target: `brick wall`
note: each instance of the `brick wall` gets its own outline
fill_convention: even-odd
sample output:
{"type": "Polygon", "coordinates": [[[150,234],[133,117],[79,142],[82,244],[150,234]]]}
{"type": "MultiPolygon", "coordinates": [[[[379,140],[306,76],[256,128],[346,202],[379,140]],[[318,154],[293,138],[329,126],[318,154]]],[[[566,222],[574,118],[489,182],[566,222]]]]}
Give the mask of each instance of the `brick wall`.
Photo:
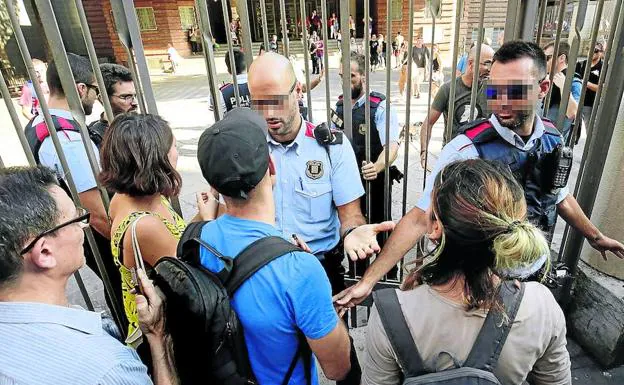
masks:
{"type": "Polygon", "coordinates": [[[89,25],[89,27],[96,52],[99,57],[115,57],[114,53],[113,46],[108,29],[108,25],[104,14],[104,10],[100,1],[86,0],[82,2],[89,25]]]}
{"type": "MultiPolygon", "coordinates": [[[[190,46],[187,40],[186,35],[181,26],[179,11],[179,6],[194,6],[194,0],[134,0],[134,7],[153,7],[157,30],[140,32],[145,53],[148,58],[166,58],[167,43],[171,43],[182,56],[190,55],[190,46]]],[[[116,62],[127,65],[127,55],[115,29],[109,0],[84,0],[85,8],[98,6],[102,13],[98,16],[93,12],[93,20],[99,22],[98,31],[106,25],[109,42],[116,62]],[[104,22],[100,21],[103,16],[104,22]]],[[[106,36],[102,33],[100,39],[105,40],[106,36]]],[[[102,42],[101,46],[107,45],[102,42]]],[[[103,54],[98,51],[99,56],[103,54]]],[[[90,17],[90,24],[93,24],[90,17]]]]}

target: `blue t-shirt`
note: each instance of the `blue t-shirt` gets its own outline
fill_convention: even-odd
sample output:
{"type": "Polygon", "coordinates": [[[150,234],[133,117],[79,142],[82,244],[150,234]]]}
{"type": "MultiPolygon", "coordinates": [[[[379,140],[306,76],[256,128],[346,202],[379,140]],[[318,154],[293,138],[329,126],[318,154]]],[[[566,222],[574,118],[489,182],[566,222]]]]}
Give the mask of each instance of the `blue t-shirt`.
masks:
{"type": "MultiPolygon", "coordinates": [[[[260,384],[281,384],[298,347],[297,329],[301,330],[309,339],[317,339],[327,336],[336,326],[339,319],[333,307],[329,281],[319,261],[314,255],[303,252],[292,252],[271,262],[243,283],[232,299],[232,305],[242,324],[252,369],[260,384]]],[[[256,240],[268,236],[280,236],[280,232],[274,227],[265,223],[233,217],[226,214],[207,224],[203,227],[201,238],[225,256],[235,257],[246,247],[256,240]]],[[[200,260],[203,266],[215,272],[224,268],[221,260],[204,248],[200,248],[200,260]]],[[[305,384],[305,378],[301,359],[291,377],[289,384],[305,384]]],[[[312,364],[312,384],[318,384],[316,365],[312,364]]]]}

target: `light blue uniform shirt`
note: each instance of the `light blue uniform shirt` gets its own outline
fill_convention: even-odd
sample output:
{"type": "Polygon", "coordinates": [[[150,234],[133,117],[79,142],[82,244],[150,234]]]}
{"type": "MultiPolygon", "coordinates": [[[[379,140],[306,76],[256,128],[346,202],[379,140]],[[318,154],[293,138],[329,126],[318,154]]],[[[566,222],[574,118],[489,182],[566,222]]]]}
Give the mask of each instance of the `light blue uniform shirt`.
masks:
{"type": "Polygon", "coordinates": [[[59,385],[65,384],[88,385],[98,384],[114,385],[152,384],[145,367],[134,350],[125,346],[118,340],[119,334],[112,321],[98,313],[75,308],[57,306],[38,303],[0,302],[0,385],[34,384],[59,385]]]}
{"type": "Polygon", "coordinates": [[[340,237],[340,222],[338,216],[337,207],[352,202],[364,194],[359,171],[351,144],[345,136],[342,144],[330,145],[331,163],[325,148],[318,144],[309,131],[306,135],[307,128],[303,119],[297,136],[293,142],[286,146],[274,141],[267,132],[269,148],[275,162],[277,181],[273,189],[276,212],[276,226],[284,238],[290,239],[292,234],[296,234],[308,244],[313,254],[327,252],[338,244],[340,237]]]}
{"type": "MultiPolygon", "coordinates": [[[[460,134],[444,146],[432,172],[427,178],[426,186],[416,206],[425,212],[431,203],[431,194],[436,176],[446,165],[456,161],[479,158],[479,155],[475,147],[467,136],[460,134]]],[[[492,114],[489,120],[500,136],[511,145],[519,149],[527,151],[533,147],[536,140],[542,137],[545,131],[542,120],[536,115],[533,133],[526,144],[521,137],[513,131],[505,127],[501,126],[496,117],[492,114]]],[[[569,187],[560,188],[557,199],[557,204],[564,200],[569,193],[569,187]]]]}
{"type": "MultiPolygon", "coordinates": [[[[90,165],[80,132],[66,131],[59,132],[58,137],[69,167],[72,176],[78,192],[81,193],[97,187],[96,181],[90,165]]],[[[65,174],[58,155],[55,149],[51,136],[47,136],[43,141],[39,150],[39,156],[40,164],[52,169],[56,171],[58,178],[65,179],[65,174]]],[[[51,109],[49,114],[68,120],[75,120],[69,111],[58,109],[51,109]]],[[[99,151],[96,145],[90,140],[90,144],[93,148],[98,163],[99,165],[99,151]]],[[[33,122],[33,126],[43,121],[43,115],[38,115],[33,122]]]]}

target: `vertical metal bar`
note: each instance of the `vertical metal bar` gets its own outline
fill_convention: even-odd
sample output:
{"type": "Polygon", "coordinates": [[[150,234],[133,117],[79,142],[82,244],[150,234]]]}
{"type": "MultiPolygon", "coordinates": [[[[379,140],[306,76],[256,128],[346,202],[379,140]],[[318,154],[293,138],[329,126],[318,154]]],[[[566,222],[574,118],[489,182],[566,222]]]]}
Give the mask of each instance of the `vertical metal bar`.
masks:
{"type": "MultiPolygon", "coordinates": [[[[614,8],[610,26],[611,26],[606,44],[607,49],[604,55],[603,62],[605,64],[609,63],[612,50],[611,47],[614,41],[619,14],[624,0],[617,0],[614,8]]],[[[598,89],[596,93],[594,105],[593,104],[591,115],[586,128],[588,139],[592,134],[594,125],[596,118],[598,107],[604,87],[603,86],[606,78],[607,70],[603,68],[600,75],[598,85],[598,89]]]]}
{"type": "MultiPolygon", "coordinates": [[[[615,7],[613,9],[613,14],[611,20],[611,27],[607,40],[607,46],[609,49],[605,52],[605,56],[603,60],[604,66],[600,74],[596,95],[590,118],[588,122],[587,131],[587,138],[581,160],[577,182],[574,192],[574,196],[577,196],[581,185],[578,182],[581,178],[585,170],[585,166],[590,143],[593,136],[593,128],[599,107],[606,75],[609,69],[608,64],[610,61],[611,47],[614,41],[616,28],[612,26],[618,26],[618,19],[622,8],[623,0],[617,0],[615,7]]],[[[570,233],[570,226],[566,225],[563,237],[563,241],[559,251],[558,260],[561,261],[569,239],[570,233]]]]}
{"type": "MultiPolygon", "coordinates": [[[[371,118],[370,111],[370,59],[371,55],[370,50],[370,44],[364,44],[365,68],[365,124],[366,128],[365,135],[365,156],[366,162],[375,161],[371,159],[371,148],[370,125],[371,118]]],[[[364,38],[365,43],[370,41],[370,0],[364,0],[364,19],[365,21],[364,38]]],[[[367,220],[368,224],[372,222],[371,217],[372,202],[371,193],[371,182],[367,180],[365,183],[365,200],[367,220]]]]}
{"type": "MultiPolygon", "coordinates": [[[[280,14],[281,24],[282,36],[283,52],[284,56],[289,57],[289,45],[288,28],[286,14],[285,0],[280,0],[280,14]]],[[[305,19],[301,22],[305,23],[305,19]]]]}
{"type": "MultiPolygon", "coordinates": [[[[445,144],[451,140],[453,128],[453,119],[455,111],[455,103],[454,103],[456,92],[456,78],[455,73],[457,66],[459,50],[460,32],[460,26],[464,5],[464,0],[460,0],[456,3],[455,28],[453,41],[454,41],[452,65],[451,70],[452,78],[450,84],[449,97],[448,116],[449,118],[446,123],[446,127],[443,142],[445,144]]],[[[505,39],[508,37],[505,34],[505,39]]]]}
{"type": "Polygon", "coordinates": [[[79,126],[80,132],[89,162],[91,170],[96,180],[97,187],[99,191],[105,209],[107,212],[110,202],[108,193],[104,187],[100,184],[97,177],[100,171],[100,167],[86,126],[85,115],[82,104],[81,99],[76,87],[76,83],[67,57],[65,48],[50,0],[35,0],[41,19],[45,35],[48,41],[51,52],[58,71],[59,76],[72,116],[79,126]]]}
{"type": "MultiPolygon", "coordinates": [[[[389,210],[389,203],[391,200],[389,164],[390,146],[390,124],[391,104],[390,100],[391,86],[391,66],[390,53],[391,49],[386,45],[386,93],[386,98],[385,102],[386,112],[385,133],[386,137],[385,146],[385,152],[384,187],[384,220],[390,220],[391,214],[389,210]]],[[[386,32],[387,36],[392,36],[392,0],[387,0],[387,8],[386,21],[387,25],[386,32]]],[[[387,234],[384,234],[384,240],[387,234]]],[[[368,18],[366,21],[369,22],[368,18]]]]}
{"type": "Polygon", "coordinates": [[[267,17],[265,0],[260,0],[260,8],[261,12],[262,24],[263,38],[264,50],[267,51],[269,50],[269,38],[268,34],[267,17]]]}
{"type": "Polygon", "coordinates": [[[538,25],[538,27],[536,39],[536,44],[541,47],[541,42],[543,33],[546,11],[547,0],[541,0],[540,7],[538,25]]]}
{"type": "Polygon", "coordinates": [[[520,16],[519,23],[518,23],[521,28],[518,35],[519,39],[527,41],[531,41],[533,39],[537,17],[539,10],[539,3],[534,0],[532,1],[524,1],[521,3],[522,7],[520,16]]]}
{"type": "MultiPolygon", "coordinates": [[[[204,51],[203,51],[210,89],[210,94],[213,101],[215,101],[213,110],[215,122],[221,120],[223,116],[222,106],[216,101],[220,100],[220,92],[217,85],[217,81],[216,68],[214,60],[214,53],[212,44],[213,38],[210,28],[210,21],[207,4],[207,0],[196,0],[196,6],[199,12],[199,25],[202,35],[202,39],[204,47],[204,51]]],[[[268,44],[265,48],[268,50],[268,44]]]]}
{"type": "Polygon", "coordinates": [[[329,34],[327,30],[328,13],[327,10],[327,0],[321,0],[321,16],[322,18],[324,31],[323,36],[324,48],[323,61],[324,65],[323,67],[325,83],[326,105],[326,117],[328,124],[331,120],[331,101],[329,81],[329,65],[328,61],[329,53],[329,49],[327,35],[329,34]]]}
{"type": "MultiPolygon", "coordinates": [[[[89,310],[93,311],[96,309],[95,308],[91,300],[83,280],[81,275],[79,271],[75,271],[73,275],[76,281],[78,287],[85,302],[85,304],[89,310]]],[[[122,330],[124,329],[119,329],[122,330]]]]}
{"type": "Polygon", "coordinates": [[[516,33],[517,29],[518,21],[520,0],[508,0],[507,7],[507,15],[505,25],[504,36],[504,40],[508,41],[516,39],[517,35],[516,33]]]}
{"type": "MultiPolygon", "coordinates": [[[[575,65],[576,63],[581,39],[580,32],[583,29],[588,2],[590,0],[580,0],[578,4],[576,21],[574,31],[574,36],[567,59],[568,65],[568,69],[566,72],[566,79],[561,94],[562,95],[556,121],[556,127],[562,127],[566,118],[566,111],[569,104],[569,97],[575,72],[575,65]],[[568,97],[564,97],[564,95],[568,95],[568,97]]],[[[582,112],[582,105],[579,105],[577,115],[580,116],[578,112],[582,112]]],[[[572,137],[570,134],[567,141],[569,143],[572,137]]]]}
{"type": "MultiPolygon", "coordinates": [[[[221,1],[223,17],[224,21],[226,25],[226,39],[228,47],[228,53],[230,62],[230,66],[232,74],[234,93],[236,100],[236,105],[239,105],[240,101],[240,93],[238,87],[235,59],[234,60],[233,43],[232,38],[230,32],[230,20],[227,0],[221,1]]],[[[215,104],[218,99],[212,99],[215,100],[215,104]]]]}
{"type": "MultiPolygon", "coordinates": [[[[409,156],[410,129],[411,97],[412,60],[412,45],[414,34],[414,0],[409,0],[409,16],[408,39],[407,63],[406,104],[406,113],[404,133],[405,144],[404,149],[404,170],[403,191],[402,216],[406,216],[407,208],[408,174],[409,156]]],[[[402,279],[402,267],[399,272],[399,278],[402,279]]],[[[464,0],[459,0],[460,4],[464,0]]],[[[457,32],[459,31],[459,27],[457,26],[457,32]]],[[[454,45],[457,46],[457,41],[454,45]]],[[[398,52],[402,55],[400,51],[398,52]]]]}
{"type": "MultiPolygon", "coordinates": [[[[591,169],[583,170],[582,175],[578,178],[576,187],[578,203],[588,217],[591,217],[608,153],[605,149],[609,147],[624,93],[624,27],[624,8],[620,8],[616,37],[618,41],[612,48],[613,55],[610,59],[608,71],[607,86],[603,100],[599,103],[597,129],[596,134],[588,138],[589,143],[586,147],[584,161],[591,169]]],[[[568,241],[565,245],[564,256],[565,262],[571,273],[575,276],[584,238],[580,232],[571,230],[568,241]]],[[[571,283],[564,286],[562,302],[566,303],[570,296],[571,283]]]]}
{"type": "MultiPolygon", "coordinates": [[[[427,117],[428,117],[431,111],[432,87],[433,61],[433,46],[435,43],[435,34],[436,20],[437,10],[433,10],[433,4],[430,3],[430,10],[432,17],[432,30],[431,49],[429,67],[428,94],[427,117]]],[[[423,173],[423,190],[425,187],[427,176],[427,170],[430,139],[430,133],[433,130],[427,126],[426,138],[425,159],[425,165],[423,173]]]]}
{"type": "MultiPolygon", "coordinates": [[[[40,82],[33,82],[34,91],[38,98],[45,123],[64,172],[64,180],[67,184],[72,198],[75,204],[81,205],[80,197],[78,193],[57,133],[51,116],[45,95],[39,83],[40,82]]],[[[96,243],[90,226],[84,229],[86,237],[101,275],[105,290],[113,306],[110,310],[118,326],[122,326],[122,319],[121,314],[122,308],[118,302],[111,284],[96,243]]],[[[26,67],[28,74],[31,79],[37,79],[37,77],[27,45],[12,1],[10,0],[5,0],[6,5],[10,20],[19,50],[26,67]]],[[[51,5],[48,3],[48,9],[44,9],[37,7],[42,17],[42,21],[51,17],[54,18],[54,15],[50,16],[51,5]]],[[[66,94],[72,90],[77,94],[75,83],[70,83],[71,89],[63,88],[66,94]]],[[[85,301],[89,310],[94,310],[91,302],[87,294],[85,301]]],[[[66,65],[69,66],[65,52],[61,52],[66,65]]],[[[59,42],[54,42],[48,39],[49,43],[62,44],[59,37],[59,42]]],[[[80,126],[81,134],[83,130],[84,118],[80,126]]],[[[73,78],[70,69],[68,74],[73,78]]],[[[86,291],[80,291],[85,295],[86,291]]],[[[59,67],[59,72],[63,71],[59,67]]]]}
{"type": "Polygon", "coordinates": [[[473,76],[471,92],[470,105],[470,121],[474,120],[475,116],[475,109],[476,103],[477,93],[479,86],[480,58],[481,60],[481,50],[483,42],[484,30],[483,26],[484,24],[484,16],[485,10],[486,0],[481,0],[480,5],[481,7],[479,15],[479,26],[475,57],[473,59],[473,76]]]}
{"type": "MultiPolygon", "coordinates": [[[[310,56],[309,48],[310,42],[308,39],[307,32],[307,28],[302,28],[302,44],[304,56],[305,75],[307,99],[308,113],[308,120],[313,122],[312,113],[312,100],[311,93],[310,70],[309,66],[310,56]]],[[[306,12],[304,0],[300,0],[301,7],[300,12],[301,17],[303,22],[305,23],[305,12],[306,12]]]]}
{"type": "Polygon", "coordinates": [[[553,89],[552,85],[554,76],[557,69],[557,60],[558,56],[559,46],[561,39],[562,26],[565,13],[565,11],[567,0],[560,0],[560,5],[558,17],[558,22],[556,36],[553,48],[553,56],[551,62],[551,67],[549,70],[549,78],[551,86],[544,100],[543,116],[547,116],[552,93],[553,89]]]}
{"type": "Polygon", "coordinates": [[[341,61],[343,75],[342,80],[343,102],[343,123],[344,121],[343,130],[348,139],[352,141],[352,106],[350,86],[350,55],[351,49],[350,45],[349,14],[349,1],[340,1],[340,20],[342,40],[341,45],[342,63],[341,61]]]}
{"type": "Polygon", "coordinates": [[[100,102],[102,103],[108,122],[112,122],[114,118],[109,98],[103,78],[100,70],[96,52],[93,43],[87,18],[83,7],[82,0],[75,0],[75,3],[85,43],[90,61],[99,87],[100,95],[100,102]]]}
{"type": "MultiPolygon", "coordinates": [[[[18,116],[12,101],[11,97],[10,92],[6,84],[5,79],[1,70],[0,73],[0,89],[2,97],[6,105],[12,122],[14,126],[21,145],[28,161],[29,165],[33,166],[36,165],[36,162],[24,133],[24,130],[18,116]]],[[[36,76],[33,81],[37,81],[36,76]]]]}
{"type": "MultiPolygon", "coordinates": [[[[604,4],[604,0],[599,0],[595,12],[592,28],[593,28],[591,36],[587,59],[583,77],[581,93],[578,103],[578,108],[574,124],[570,133],[567,145],[573,147],[577,134],[580,130],[582,121],[581,114],[582,113],[587,91],[587,85],[589,81],[589,75],[591,71],[591,60],[596,43],[603,11],[604,4]]],[[[568,67],[570,67],[570,63],[574,64],[576,61],[568,60],[568,67]]],[[[580,35],[578,35],[578,29],[577,31],[577,36],[580,40],[580,35]]],[[[568,72],[573,72],[568,70],[568,72]]]]}
{"type": "Polygon", "coordinates": [[[239,17],[242,34],[241,44],[245,59],[245,64],[248,69],[251,64],[253,60],[253,55],[252,48],[253,50],[251,35],[251,29],[249,19],[249,14],[247,2],[246,0],[237,1],[237,10],[239,17]]]}

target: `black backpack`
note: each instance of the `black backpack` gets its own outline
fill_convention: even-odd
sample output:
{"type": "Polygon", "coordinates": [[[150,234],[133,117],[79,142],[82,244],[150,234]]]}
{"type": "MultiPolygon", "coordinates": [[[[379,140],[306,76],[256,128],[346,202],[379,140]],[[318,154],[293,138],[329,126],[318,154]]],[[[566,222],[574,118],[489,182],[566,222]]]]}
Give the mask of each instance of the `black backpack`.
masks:
{"type": "MultiPolygon", "coordinates": [[[[235,258],[223,256],[200,238],[202,228],[208,222],[196,222],[188,225],[178,244],[177,258],[167,257],[161,258],[155,265],[154,281],[166,296],[166,316],[167,330],[173,342],[175,364],[181,384],[212,384],[237,385],[257,383],[250,365],[242,327],[230,303],[231,298],[243,282],[268,263],[299,248],[280,237],[268,237],[257,240],[246,248],[235,258]],[[209,250],[224,262],[225,268],[216,274],[200,265],[199,250],[200,245],[209,250]]],[[[307,382],[311,384],[311,351],[303,333],[299,331],[299,347],[284,378],[283,384],[287,384],[300,358],[302,358],[307,382]]]]}
{"type": "Polygon", "coordinates": [[[394,288],[375,291],[373,297],[382,323],[397,358],[402,371],[403,379],[402,384],[417,385],[501,385],[493,373],[499,357],[516,315],[524,293],[525,286],[522,282],[519,290],[512,280],[501,283],[499,294],[503,303],[506,316],[497,311],[490,311],[466,360],[461,366],[439,372],[430,373],[425,369],[424,364],[404,317],[394,288]]]}

